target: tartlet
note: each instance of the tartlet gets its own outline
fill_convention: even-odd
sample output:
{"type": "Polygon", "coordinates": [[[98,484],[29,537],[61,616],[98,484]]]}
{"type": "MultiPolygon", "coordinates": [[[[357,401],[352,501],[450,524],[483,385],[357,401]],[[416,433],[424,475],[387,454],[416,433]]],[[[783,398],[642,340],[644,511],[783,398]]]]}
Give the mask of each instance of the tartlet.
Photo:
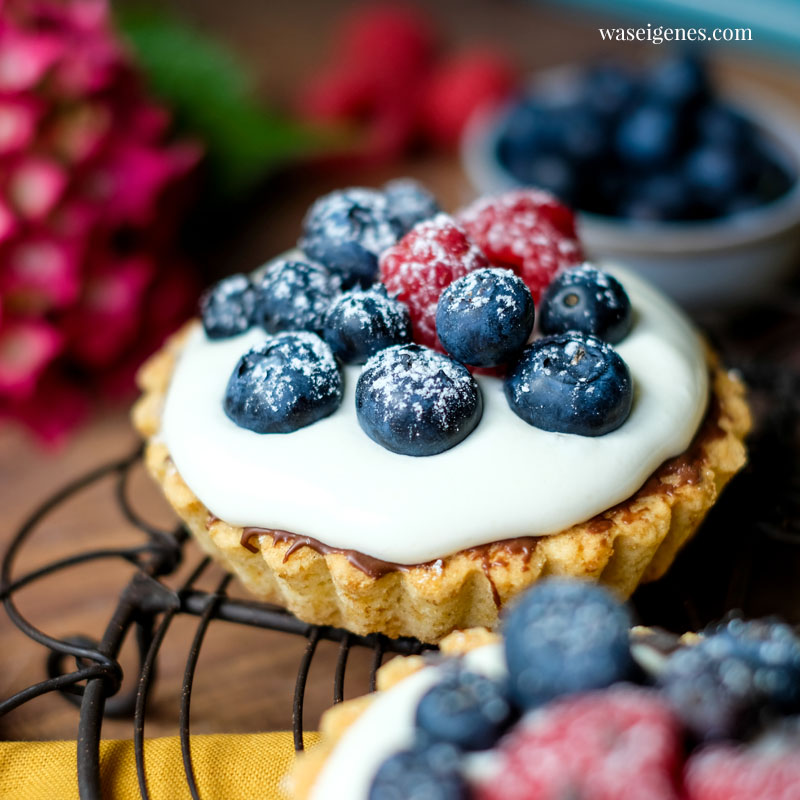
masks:
{"type": "MultiPolygon", "coordinates": [[[[291,521],[273,528],[233,524],[216,517],[181,474],[161,433],[165,406],[176,368],[193,337],[199,337],[195,320],[170,339],[140,370],[139,382],[143,395],[133,410],[134,425],[146,440],[145,465],[201,547],[230,571],[257,597],[283,605],[307,622],[345,627],[359,634],[379,632],[392,636],[414,636],[425,642],[436,642],[456,628],[495,627],[501,607],[513,596],[546,574],[590,578],[614,588],[622,598],[629,596],[640,582],[655,580],[663,575],[684,543],[692,536],[727,482],[746,462],[744,439],[751,422],[740,379],[722,368],[713,352],[705,348],[710,395],[704,417],[688,447],[653,470],[628,497],[581,521],[545,535],[502,537],[489,527],[480,543],[436,553],[413,564],[330,543],[323,529],[293,533],[291,521]]],[[[204,430],[195,431],[198,442],[203,442],[204,430]]],[[[217,465],[205,464],[211,475],[217,465]]],[[[413,486],[407,502],[413,505],[413,486]]]]}
{"type": "Polygon", "coordinates": [[[393,659],[377,671],[377,692],[335,704],[322,715],[320,743],[298,757],[290,778],[294,800],[407,796],[408,787],[427,786],[427,796],[487,800],[584,796],[702,800],[720,797],[789,797],[800,783],[798,730],[793,718],[800,692],[793,683],[800,674],[800,642],[795,629],[775,618],[747,621],[732,615],[698,633],[673,634],[663,630],[631,625],[629,613],[601,590],[579,581],[550,580],[537,585],[513,605],[501,633],[479,628],[455,632],[442,639],[439,652],[393,659]]]}

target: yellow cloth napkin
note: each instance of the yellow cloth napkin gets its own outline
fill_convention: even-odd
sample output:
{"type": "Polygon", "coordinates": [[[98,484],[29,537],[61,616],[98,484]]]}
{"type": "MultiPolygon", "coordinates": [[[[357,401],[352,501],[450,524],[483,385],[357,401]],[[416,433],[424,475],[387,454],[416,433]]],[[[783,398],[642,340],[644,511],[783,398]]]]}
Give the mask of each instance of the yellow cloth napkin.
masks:
{"type": "MultiPolygon", "coordinates": [[[[210,800],[287,800],[282,784],[295,758],[292,736],[288,731],[276,733],[192,735],[191,747],[195,776],[201,797],[210,800]]],[[[0,799],[5,800],[78,800],[76,742],[55,741],[51,742],[0,742],[0,799]]],[[[191,796],[186,782],[178,736],[146,740],[145,746],[145,766],[151,800],[190,800],[191,796]]],[[[103,797],[112,800],[137,800],[141,797],[138,786],[132,741],[108,741],[101,742],[100,763],[103,797]]],[[[309,733],[304,736],[307,748],[317,742],[319,734],[309,733]]]]}

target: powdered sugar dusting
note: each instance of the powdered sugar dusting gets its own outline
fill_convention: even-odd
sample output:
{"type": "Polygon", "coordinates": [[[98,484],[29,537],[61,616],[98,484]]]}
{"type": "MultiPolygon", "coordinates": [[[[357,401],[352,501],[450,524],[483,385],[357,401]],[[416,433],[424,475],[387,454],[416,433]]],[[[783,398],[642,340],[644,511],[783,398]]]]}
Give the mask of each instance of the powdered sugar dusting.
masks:
{"type": "Polygon", "coordinates": [[[510,282],[520,280],[511,270],[498,268],[490,268],[475,271],[459,279],[452,286],[451,292],[457,308],[462,305],[474,308],[481,308],[493,301],[497,316],[501,319],[520,311],[520,302],[511,289],[510,282]],[[490,283],[486,280],[489,275],[496,279],[490,283]]]}
{"type": "Polygon", "coordinates": [[[370,395],[381,407],[386,421],[409,409],[414,419],[421,422],[429,407],[442,430],[447,431],[459,424],[461,416],[460,411],[465,405],[473,407],[478,390],[477,385],[466,368],[445,355],[426,348],[413,345],[400,345],[380,351],[365,364],[361,379],[369,386],[370,395]]]}
{"type": "Polygon", "coordinates": [[[336,191],[317,199],[310,209],[304,222],[304,228],[307,237],[324,228],[325,237],[329,242],[341,245],[355,240],[365,249],[377,256],[397,241],[397,233],[390,220],[388,203],[384,194],[373,189],[358,187],[353,187],[342,191],[336,191]]]}
{"type": "Polygon", "coordinates": [[[457,219],[471,238],[477,243],[493,264],[511,268],[523,279],[537,303],[541,294],[556,274],[582,261],[582,251],[574,232],[571,213],[548,193],[541,190],[532,189],[508,192],[498,196],[480,198],[457,214],[457,219]]]}
{"type": "Polygon", "coordinates": [[[331,413],[340,404],[342,396],[342,382],[337,363],[328,345],[315,334],[303,331],[282,333],[269,337],[263,343],[253,347],[240,358],[229,380],[225,396],[225,411],[236,424],[261,433],[284,433],[293,431],[331,413]]]}
{"type": "Polygon", "coordinates": [[[263,325],[268,331],[291,330],[321,330],[324,314],[341,288],[340,278],[321,266],[313,263],[280,259],[268,267],[258,286],[258,305],[263,325]]]}
{"type": "Polygon", "coordinates": [[[369,333],[383,332],[397,339],[406,334],[408,326],[408,312],[404,306],[386,295],[385,290],[379,285],[368,290],[355,289],[347,292],[337,299],[331,308],[331,313],[340,314],[343,321],[354,328],[369,333]]]}
{"type": "Polygon", "coordinates": [[[477,269],[490,267],[490,263],[479,247],[469,239],[462,228],[448,215],[440,213],[433,218],[418,224],[395,246],[384,252],[380,260],[380,273],[387,290],[408,305],[411,311],[415,339],[429,346],[441,348],[436,335],[435,320],[436,307],[441,293],[452,281],[477,269]]]}

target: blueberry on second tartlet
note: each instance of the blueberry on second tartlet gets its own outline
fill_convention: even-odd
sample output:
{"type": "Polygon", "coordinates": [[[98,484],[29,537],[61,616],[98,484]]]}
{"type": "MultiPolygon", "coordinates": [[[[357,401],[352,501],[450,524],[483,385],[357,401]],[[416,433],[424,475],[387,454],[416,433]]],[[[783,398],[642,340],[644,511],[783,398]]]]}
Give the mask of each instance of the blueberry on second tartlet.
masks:
{"type": "Polygon", "coordinates": [[[389,182],[382,188],[387,201],[389,210],[389,217],[399,236],[403,235],[414,227],[417,223],[433,217],[441,211],[439,204],[431,193],[417,181],[409,178],[401,178],[389,182]]]}
{"type": "Polygon", "coordinates": [[[329,307],[324,319],[323,335],[335,354],[346,363],[362,364],[380,350],[395,344],[404,344],[411,341],[411,323],[408,307],[398,300],[388,297],[385,287],[380,283],[367,290],[352,289],[339,296],[329,307]]]}
{"type": "Polygon", "coordinates": [[[368,800],[468,800],[471,794],[465,781],[459,772],[457,752],[447,745],[438,744],[428,747],[419,747],[398,752],[388,757],[380,766],[371,783],[368,795],[368,800]]]}
{"type": "Polygon", "coordinates": [[[542,333],[550,335],[575,330],[596,337],[612,344],[619,343],[629,332],[632,325],[632,310],[630,300],[622,285],[610,274],[586,264],[579,267],[564,271],[554,279],[544,293],[540,306],[539,323],[542,333]]]}
{"type": "Polygon", "coordinates": [[[204,293],[200,300],[200,309],[203,325],[207,336],[211,339],[229,338],[245,332],[251,327],[256,298],[256,292],[248,276],[241,274],[236,274],[221,280],[204,293]]]}
{"type": "Polygon", "coordinates": [[[279,333],[242,355],[227,384],[224,401],[225,414],[238,426],[259,433],[291,433],[331,414],[339,407],[342,397],[342,384],[338,366],[330,348],[317,335],[308,332],[279,333]]]}
{"type": "Polygon", "coordinates": [[[733,738],[747,734],[753,726],[761,700],[755,680],[755,670],[743,659],[709,639],[692,646],[683,647],[672,653],[657,677],[659,689],[687,730],[698,740],[705,741],[733,738]]]}
{"type": "Polygon", "coordinates": [[[389,205],[385,194],[377,190],[354,187],[320,197],[311,207],[303,221],[303,232],[298,244],[308,258],[323,265],[332,272],[339,275],[345,289],[357,284],[368,286],[374,282],[377,274],[379,254],[397,241],[399,232],[390,215],[389,205]]]}
{"type": "Polygon", "coordinates": [[[592,436],[604,435],[621,426],[629,416],[633,398],[633,384],[627,365],[611,346],[594,337],[573,331],[541,338],[526,347],[517,363],[505,380],[505,393],[511,409],[529,424],[547,431],[592,436]]]}
{"type": "Polygon", "coordinates": [[[456,359],[466,364],[481,367],[493,367],[509,362],[520,352],[527,342],[534,323],[534,305],[530,292],[524,282],[508,269],[479,269],[452,282],[441,294],[436,312],[436,330],[443,347],[456,359]]]}
{"type": "Polygon", "coordinates": [[[716,624],[706,631],[708,638],[718,642],[720,650],[727,650],[743,659],[757,671],[756,681],[762,694],[768,702],[787,711],[800,710],[800,639],[791,626],[773,618],[746,621],[735,617],[724,622],[716,624]]]}
{"type": "Polygon", "coordinates": [[[427,742],[443,742],[468,751],[488,749],[497,741],[511,720],[514,711],[504,685],[486,676],[463,669],[456,669],[449,672],[423,695],[418,704],[415,718],[417,728],[427,742]]]}
{"type": "Polygon", "coordinates": [[[355,399],[358,421],[365,433],[383,447],[397,453],[413,456],[431,456],[452,448],[468,436],[479,422],[482,412],[482,397],[478,385],[465,367],[447,356],[417,344],[395,345],[380,351],[365,364],[357,383],[355,399]]]}
{"type": "Polygon", "coordinates": [[[564,694],[604,688],[627,677],[633,666],[629,643],[630,613],[605,587],[586,581],[548,579],[534,585],[512,606],[504,621],[504,644],[512,697],[524,709],[534,708],[564,694]]]}
{"type": "Polygon", "coordinates": [[[302,261],[282,259],[270,265],[257,284],[257,295],[255,312],[256,322],[269,332],[296,330],[321,331],[325,314],[332,301],[339,295],[341,285],[339,278],[320,265],[302,261]]]}

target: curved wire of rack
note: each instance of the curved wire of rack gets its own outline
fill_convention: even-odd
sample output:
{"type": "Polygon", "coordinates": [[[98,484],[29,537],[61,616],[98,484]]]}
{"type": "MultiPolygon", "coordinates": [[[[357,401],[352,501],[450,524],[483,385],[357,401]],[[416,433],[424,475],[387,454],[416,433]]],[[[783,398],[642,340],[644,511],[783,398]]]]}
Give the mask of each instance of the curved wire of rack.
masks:
{"type": "Polygon", "coordinates": [[[190,725],[192,687],[200,649],[211,620],[221,620],[305,637],[307,645],[296,675],[292,712],[294,748],[303,749],[303,705],[308,672],[318,643],[323,639],[340,643],[334,679],[334,702],[342,701],[346,665],[351,647],[371,649],[370,689],[374,688],[375,675],[385,653],[414,654],[430,647],[412,639],[390,639],[381,635],[358,636],[334,627],[312,625],[299,620],[284,609],[265,603],[236,599],[226,595],[231,576],[226,574],[211,593],[195,586],[209,566],[209,557],[202,558],[176,591],[157,580],[174,572],[183,561],[187,532],[182,526],[170,531],[155,528],[138,515],[128,498],[128,477],[142,454],[140,450],[96,469],[71,482],[40,506],[23,524],[12,539],[0,567],[0,596],[10,620],[27,636],[47,648],[46,666],[48,677],[0,701],[0,716],[44,693],[56,691],[80,707],[77,743],[78,788],[82,800],[100,798],[99,748],[103,716],[133,716],[133,741],[140,795],[146,800],[150,796],[146,780],[144,743],[147,701],[156,675],[157,655],[177,614],[195,615],[199,620],[185,665],[180,702],[179,734],[186,781],[193,798],[200,798],[192,763],[190,725]],[[14,603],[15,592],[69,566],[105,559],[121,559],[138,567],[121,593],[116,607],[99,642],[83,636],[58,639],[30,624],[14,603]],[[64,502],[109,476],[114,476],[116,500],[128,523],[145,535],[145,543],[132,547],[96,549],[69,556],[14,579],[13,567],[22,546],[39,525],[64,502]],[[118,658],[124,639],[134,631],[139,659],[138,679],[130,689],[122,692],[122,670],[118,658]],[[67,671],[64,664],[72,658],[76,668],[67,671]]]}
{"type": "MultiPolygon", "coordinates": [[[[333,702],[341,702],[348,656],[353,646],[372,650],[370,690],[385,653],[413,654],[428,647],[413,639],[390,639],[380,635],[358,636],[341,629],[304,623],[280,607],[260,602],[233,598],[226,593],[232,576],[223,576],[211,593],[196,587],[210,561],[202,557],[182,584],[175,590],[159,580],[175,572],[190,552],[184,527],[164,531],[148,523],[136,512],[129,495],[129,476],[142,455],[138,450],[75,479],[39,506],[13,536],[0,566],[0,594],[8,617],[22,632],[45,648],[47,677],[0,701],[0,716],[43,694],[56,691],[79,707],[77,746],[78,787],[81,800],[100,798],[100,744],[103,716],[133,716],[133,740],[140,795],[149,800],[144,749],[147,701],[156,677],[158,655],[176,616],[183,614],[199,618],[184,669],[179,715],[179,735],[186,783],[193,798],[201,798],[192,763],[190,714],[193,684],[198,658],[211,621],[219,620],[305,637],[306,648],[298,666],[292,703],[292,723],[295,748],[303,748],[303,706],[308,672],[319,641],[328,640],[340,644],[333,677],[333,702]],[[121,594],[99,642],[85,636],[56,638],[32,625],[21,613],[14,601],[15,592],[69,566],[107,559],[120,559],[137,567],[121,594]],[[66,557],[16,578],[13,568],[22,548],[38,526],[64,502],[111,476],[117,503],[128,523],[143,535],[143,543],[128,547],[95,549],[66,557]],[[123,690],[122,670],[118,658],[125,638],[134,635],[140,667],[133,686],[123,690]]],[[[800,464],[797,435],[800,412],[800,374],[759,362],[748,367],[746,376],[754,391],[769,399],[769,407],[751,444],[751,465],[712,512],[701,534],[689,545],[665,579],[639,588],[633,602],[641,621],[679,631],[698,628],[732,608],[746,608],[759,580],[752,555],[765,541],[797,557],[800,540],[800,464]],[[717,564],[717,584],[705,566],[712,551],[717,564]],[[719,562],[720,541],[729,560],[719,562]]]]}

